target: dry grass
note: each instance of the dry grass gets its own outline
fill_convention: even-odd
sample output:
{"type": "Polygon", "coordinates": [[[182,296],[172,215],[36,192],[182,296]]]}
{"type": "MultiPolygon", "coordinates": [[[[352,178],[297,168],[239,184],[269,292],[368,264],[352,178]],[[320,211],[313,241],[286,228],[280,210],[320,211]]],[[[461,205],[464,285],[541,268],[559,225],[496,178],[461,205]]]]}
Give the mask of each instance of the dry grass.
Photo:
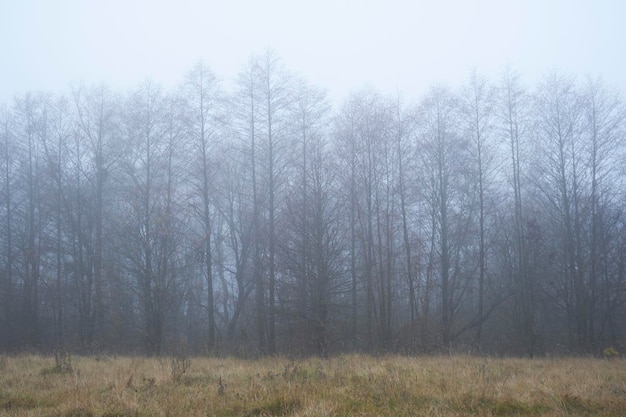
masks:
{"type": "Polygon", "coordinates": [[[593,359],[486,359],[470,357],[372,357],[351,355],[325,360],[315,358],[293,361],[282,357],[254,361],[193,358],[182,374],[173,359],[71,357],[72,372],[62,372],[56,369],[55,357],[26,356],[0,357],[0,416],[65,416],[69,417],[108,416],[433,416],[624,416],[626,412],[626,361],[593,359]]]}

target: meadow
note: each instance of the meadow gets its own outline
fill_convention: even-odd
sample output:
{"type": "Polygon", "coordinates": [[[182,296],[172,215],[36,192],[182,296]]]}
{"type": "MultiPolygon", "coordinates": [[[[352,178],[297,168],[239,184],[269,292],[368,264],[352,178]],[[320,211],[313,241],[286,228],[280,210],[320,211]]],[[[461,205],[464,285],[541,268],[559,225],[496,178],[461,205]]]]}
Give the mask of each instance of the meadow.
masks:
{"type": "Polygon", "coordinates": [[[420,356],[416,357],[344,355],[328,359],[312,358],[303,359],[271,358],[248,360],[229,358],[172,358],[116,357],[42,356],[32,355],[0,356],[0,416],[130,417],[153,416],[447,416],[624,416],[626,412],[626,361],[620,359],[578,358],[502,359],[465,356],[420,356]]]}

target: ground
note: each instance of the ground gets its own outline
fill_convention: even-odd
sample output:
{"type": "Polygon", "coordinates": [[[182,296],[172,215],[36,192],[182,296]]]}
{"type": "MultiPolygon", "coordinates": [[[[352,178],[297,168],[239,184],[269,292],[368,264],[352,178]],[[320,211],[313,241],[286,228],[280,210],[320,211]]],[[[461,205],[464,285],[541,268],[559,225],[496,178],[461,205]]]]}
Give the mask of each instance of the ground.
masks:
{"type": "Polygon", "coordinates": [[[65,416],[69,417],[192,416],[623,416],[626,409],[626,361],[621,359],[574,358],[500,359],[459,356],[416,357],[344,355],[329,359],[310,358],[305,359],[269,358],[251,361],[228,358],[177,358],[42,356],[30,355],[8,356],[0,356],[0,416],[65,416]]]}

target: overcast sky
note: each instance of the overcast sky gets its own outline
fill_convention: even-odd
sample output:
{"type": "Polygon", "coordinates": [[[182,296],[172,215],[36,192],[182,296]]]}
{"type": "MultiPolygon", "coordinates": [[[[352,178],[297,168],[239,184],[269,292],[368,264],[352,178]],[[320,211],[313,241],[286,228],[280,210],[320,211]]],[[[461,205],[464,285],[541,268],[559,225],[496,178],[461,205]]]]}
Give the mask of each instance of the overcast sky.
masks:
{"type": "Polygon", "coordinates": [[[149,77],[168,87],[175,85],[196,62],[203,60],[228,85],[251,54],[263,52],[268,46],[275,49],[289,69],[301,74],[310,82],[327,89],[331,98],[336,101],[364,85],[370,85],[384,92],[400,92],[407,98],[419,98],[430,85],[442,82],[454,87],[464,82],[473,67],[494,79],[509,62],[531,84],[545,72],[555,69],[580,76],[601,76],[606,83],[626,94],[626,1],[614,0],[449,0],[361,1],[321,0],[206,1],[114,0],[0,0],[0,102],[9,102],[14,95],[39,90],[58,92],[67,88],[71,82],[106,83],[124,90],[149,77]]]}

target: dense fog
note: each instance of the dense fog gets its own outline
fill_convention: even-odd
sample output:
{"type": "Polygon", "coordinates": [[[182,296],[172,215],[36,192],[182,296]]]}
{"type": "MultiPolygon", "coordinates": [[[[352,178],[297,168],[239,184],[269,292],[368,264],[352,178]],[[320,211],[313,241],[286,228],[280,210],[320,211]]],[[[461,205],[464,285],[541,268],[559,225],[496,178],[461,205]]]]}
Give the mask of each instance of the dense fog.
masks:
{"type": "Polygon", "coordinates": [[[496,80],[471,72],[462,87],[433,86],[419,97],[387,96],[365,87],[332,106],[321,88],[293,74],[271,49],[250,58],[227,90],[208,66],[197,64],[169,91],[148,80],[127,91],[115,91],[105,85],[75,85],[60,96],[39,92],[20,95],[0,109],[0,351],[65,349],[77,352],[164,354],[180,350],[195,354],[262,355],[266,354],[321,355],[352,351],[418,353],[451,352],[516,355],[597,354],[607,347],[626,348],[625,106],[615,90],[597,80],[559,72],[548,73],[535,85],[525,84],[523,77],[507,67],[496,80]]]}

